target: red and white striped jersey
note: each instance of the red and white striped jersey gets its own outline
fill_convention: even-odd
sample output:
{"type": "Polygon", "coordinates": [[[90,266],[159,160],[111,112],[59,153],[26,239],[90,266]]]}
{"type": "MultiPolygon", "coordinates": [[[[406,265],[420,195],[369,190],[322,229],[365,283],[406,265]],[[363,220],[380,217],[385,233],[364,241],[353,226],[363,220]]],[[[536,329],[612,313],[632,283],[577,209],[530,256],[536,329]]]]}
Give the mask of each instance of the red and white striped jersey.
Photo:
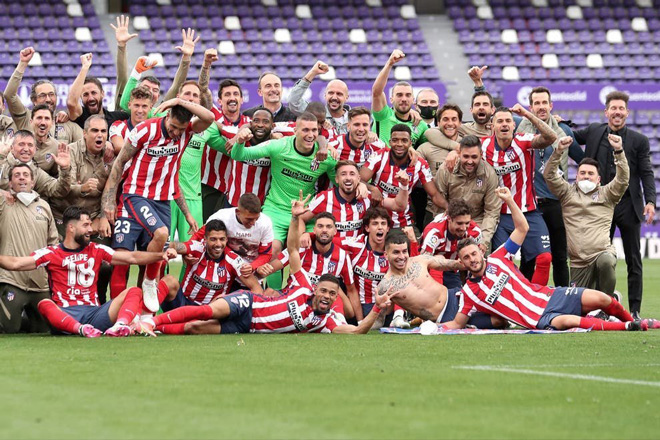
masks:
{"type": "Polygon", "coordinates": [[[187,249],[187,253],[199,260],[194,265],[186,265],[185,272],[181,286],[183,294],[198,305],[206,305],[218,297],[227,295],[233,283],[239,276],[240,268],[245,262],[242,258],[227,248],[219,259],[215,260],[209,258],[205,250],[205,245],[204,241],[191,240],[184,243],[187,249]]]}
{"type": "MultiPolygon", "coordinates": [[[[502,151],[496,144],[495,136],[481,138],[483,159],[493,166],[500,179],[500,184],[510,189],[515,202],[520,208],[523,213],[537,209],[534,181],[535,166],[534,161],[534,152],[531,141],[536,136],[531,133],[516,133],[510,147],[502,151]]],[[[510,214],[511,212],[507,205],[503,203],[501,213],[510,214]]]]}
{"type": "Polygon", "coordinates": [[[481,243],[482,234],[480,229],[474,220],[471,220],[465,236],[461,237],[456,237],[451,234],[448,226],[449,220],[445,212],[436,216],[425,228],[422,237],[422,246],[420,252],[435,256],[440,255],[447,259],[457,259],[457,246],[459,241],[464,238],[471,237],[475,239],[477,243],[481,243]]]}
{"type": "MultiPolygon", "coordinates": [[[[228,202],[233,206],[238,206],[239,198],[246,193],[252,193],[258,196],[263,205],[263,203],[270,186],[270,172],[271,160],[267,157],[262,158],[243,161],[231,160],[231,171],[227,185],[227,192],[228,202]]],[[[245,146],[249,148],[252,144],[249,141],[245,146]]],[[[221,133],[226,137],[224,128],[221,133]]],[[[263,146],[266,142],[259,144],[263,146]]]]}
{"type": "Polygon", "coordinates": [[[498,315],[521,326],[528,328],[535,328],[545,309],[554,289],[549,287],[533,284],[524,277],[513,262],[514,255],[506,249],[508,241],[488,257],[486,261],[486,269],[483,276],[479,278],[469,278],[463,288],[459,310],[469,316],[476,311],[481,311],[493,315],[498,315]]]}
{"type": "MultiPolygon", "coordinates": [[[[385,150],[378,154],[371,156],[364,166],[373,171],[372,183],[382,191],[383,197],[392,198],[396,198],[399,191],[399,183],[395,176],[401,168],[394,163],[390,150],[385,150]]],[[[418,184],[422,185],[432,181],[433,178],[428,163],[420,157],[414,166],[408,165],[404,168],[410,177],[408,188],[409,192],[418,184]]],[[[388,210],[392,217],[394,228],[401,228],[413,224],[410,211],[410,198],[408,204],[404,211],[398,212],[388,210]]]]}
{"type": "Polygon", "coordinates": [[[259,333],[281,333],[316,332],[329,333],[338,326],[343,324],[343,318],[333,310],[321,315],[315,314],[312,305],[313,289],[302,270],[293,275],[296,286],[288,290],[287,294],[277,297],[265,297],[255,294],[253,298],[252,311],[252,322],[250,332],[259,333]]]}
{"type": "MultiPolygon", "coordinates": [[[[272,132],[275,133],[281,133],[284,137],[296,135],[295,134],[296,121],[290,121],[288,122],[275,122],[272,132]]],[[[338,134],[335,128],[331,126],[330,131],[324,127],[318,135],[324,136],[329,144],[334,142],[338,139],[338,134]]]]}
{"type": "Polygon", "coordinates": [[[106,246],[90,242],[85,248],[72,250],[65,248],[62,244],[51,246],[34,251],[31,255],[34,259],[37,267],[46,267],[52,299],[58,306],[63,307],[82,305],[99,306],[96,277],[103,261],[110,263],[115,251],[106,246]]]}
{"type": "Polygon", "coordinates": [[[316,215],[322,212],[330,212],[334,217],[339,238],[350,237],[354,238],[359,236],[362,225],[362,218],[364,217],[366,210],[372,206],[371,196],[363,200],[355,199],[349,202],[340,195],[338,186],[317,194],[312,200],[309,205],[311,212],[316,215]]]}
{"type": "Polygon", "coordinates": [[[153,200],[172,200],[179,197],[178,170],[182,154],[193,134],[191,122],[178,140],[169,137],[165,128],[165,117],[146,120],[135,127],[129,135],[129,141],[137,150],[136,155],[131,159],[130,164],[124,172],[125,179],[122,190],[123,194],[136,195],[153,200]]]}
{"type": "Polygon", "coordinates": [[[368,242],[368,237],[365,235],[360,235],[357,240],[351,239],[346,239],[342,241],[342,246],[349,254],[360,298],[361,304],[368,304],[375,303],[375,295],[378,284],[384,277],[389,268],[389,264],[384,254],[372,250],[368,242]]]}
{"type": "Polygon", "coordinates": [[[387,148],[386,144],[379,140],[374,143],[365,143],[361,148],[354,147],[350,142],[348,134],[344,134],[331,143],[330,146],[336,149],[339,154],[339,160],[350,160],[356,163],[358,167],[362,167],[372,155],[378,154],[387,148]]]}
{"type": "Polygon", "coordinates": [[[118,136],[125,141],[128,137],[129,133],[134,129],[129,117],[129,119],[123,120],[117,120],[110,126],[108,134],[108,141],[115,137],[118,136]]]}
{"type": "MultiPolygon", "coordinates": [[[[316,287],[321,276],[327,273],[331,274],[344,281],[346,285],[354,284],[353,271],[350,258],[347,252],[339,246],[332,243],[329,251],[323,254],[317,251],[313,240],[310,248],[302,248],[299,250],[301,259],[302,267],[312,287],[316,287]]],[[[277,258],[286,267],[289,263],[289,255],[286,249],[277,258]]],[[[293,277],[289,277],[287,288],[292,288],[293,277]]]]}
{"type": "MultiPolygon", "coordinates": [[[[208,147],[204,149],[202,158],[201,179],[202,183],[212,187],[223,193],[227,192],[227,184],[231,172],[232,166],[230,157],[208,147]]],[[[250,118],[242,114],[236,123],[235,123],[226,118],[215,106],[212,110],[216,118],[216,122],[220,122],[222,135],[230,139],[238,132],[239,128],[250,122],[250,118]]]]}

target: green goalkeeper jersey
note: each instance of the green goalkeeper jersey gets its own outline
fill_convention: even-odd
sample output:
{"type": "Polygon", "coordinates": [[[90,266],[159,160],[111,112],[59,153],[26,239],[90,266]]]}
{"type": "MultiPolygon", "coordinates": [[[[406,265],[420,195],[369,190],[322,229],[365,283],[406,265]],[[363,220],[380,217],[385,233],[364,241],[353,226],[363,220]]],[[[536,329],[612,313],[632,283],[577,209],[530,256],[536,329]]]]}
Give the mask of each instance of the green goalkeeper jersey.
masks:
{"type": "Polygon", "coordinates": [[[416,127],[412,124],[411,120],[402,120],[397,117],[395,112],[390,106],[385,106],[383,109],[377,112],[372,112],[374,121],[372,129],[378,135],[379,139],[389,145],[389,141],[392,127],[397,124],[404,124],[409,126],[412,131],[412,142],[413,148],[427,141],[423,133],[428,129],[428,125],[424,121],[420,121],[416,127]]]}
{"type": "Polygon", "coordinates": [[[196,134],[192,137],[183,153],[179,169],[179,186],[186,200],[201,200],[201,162],[204,148],[211,148],[219,151],[223,154],[226,154],[225,147],[226,139],[221,135],[217,125],[214,123],[202,133],[196,134]]]}
{"type": "Polygon", "coordinates": [[[243,161],[267,157],[271,159],[271,186],[265,201],[264,206],[287,212],[291,211],[291,201],[299,198],[299,191],[303,189],[303,197],[315,194],[316,190],[315,185],[318,180],[323,174],[327,174],[331,182],[334,182],[336,160],[329,156],[324,162],[319,162],[314,158],[319,148],[317,142],[309,155],[303,155],[295,149],[295,136],[289,136],[280,139],[268,141],[259,145],[247,148],[242,144],[236,144],[231,151],[232,159],[243,161]]]}

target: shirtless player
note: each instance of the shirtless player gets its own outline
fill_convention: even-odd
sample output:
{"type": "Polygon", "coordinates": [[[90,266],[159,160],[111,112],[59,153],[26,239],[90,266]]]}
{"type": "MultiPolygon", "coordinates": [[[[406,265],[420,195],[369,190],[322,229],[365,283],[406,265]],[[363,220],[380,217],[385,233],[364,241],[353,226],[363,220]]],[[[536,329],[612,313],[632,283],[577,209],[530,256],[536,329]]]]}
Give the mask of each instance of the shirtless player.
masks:
{"type": "MultiPolygon", "coordinates": [[[[434,280],[428,273],[429,269],[453,271],[465,269],[463,264],[456,260],[449,260],[439,256],[422,255],[410,258],[410,241],[406,234],[398,230],[388,232],[385,242],[385,255],[389,263],[389,269],[382,281],[378,284],[377,295],[382,295],[389,291],[396,292],[390,296],[392,302],[409,312],[425,320],[430,320],[440,323],[452,321],[459,310],[460,288],[448,289],[434,280]]],[[[481,328],[502,328],[507,325],[506,321],[498,317],[493,317],[483,313],[474,313],[467,324],[481,328]]]]}

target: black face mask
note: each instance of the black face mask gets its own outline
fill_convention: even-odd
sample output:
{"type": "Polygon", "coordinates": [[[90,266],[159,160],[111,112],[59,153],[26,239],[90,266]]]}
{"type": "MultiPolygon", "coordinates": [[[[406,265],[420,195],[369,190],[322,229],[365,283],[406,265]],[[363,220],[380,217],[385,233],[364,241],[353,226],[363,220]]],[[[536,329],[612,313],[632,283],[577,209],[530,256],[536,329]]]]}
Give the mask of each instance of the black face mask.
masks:
{"type": "Polygon", "coordinates": [[[421,117],[424,119],[435,119],[438,107],[428,106],[418,106],[420,113],[421,117]]]}

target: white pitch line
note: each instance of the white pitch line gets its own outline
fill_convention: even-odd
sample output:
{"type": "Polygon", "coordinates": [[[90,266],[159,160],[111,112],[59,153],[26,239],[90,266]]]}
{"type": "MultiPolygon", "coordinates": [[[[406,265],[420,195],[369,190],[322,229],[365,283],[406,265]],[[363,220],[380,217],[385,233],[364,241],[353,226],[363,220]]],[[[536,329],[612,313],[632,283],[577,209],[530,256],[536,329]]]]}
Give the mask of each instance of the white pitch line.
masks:
{"type": "Polygon", "coordinates": [[[623,379],[608,377],[590,375],[574,374],[538,371],[526,369],[521,369],[501,367],[483,366],[454,366],[453,368],[458,369],[503,372],[525,374],[564,378],[570,379],[594,381],[610,383],[647,386],[656,387],[660,387],[660,382],[645,381],[639,380],[623,379]]]}
{"type": "MultiPolygon", "coordinates": [[[[659,367],[660,363],[630,364],[625,365],[614,363],[586,364],[582,363],[577,363],[573,364],[536,364],[522,365],[518,364],[514,365],[489,365],[486,367],[495,368],[511,368],[515,369],[536,368],[587,368],[610,367],[633,367],[638,368],[659,367]]],[[[455,366],[451,368],[481,367],[483,366],[455,366]]]]}

